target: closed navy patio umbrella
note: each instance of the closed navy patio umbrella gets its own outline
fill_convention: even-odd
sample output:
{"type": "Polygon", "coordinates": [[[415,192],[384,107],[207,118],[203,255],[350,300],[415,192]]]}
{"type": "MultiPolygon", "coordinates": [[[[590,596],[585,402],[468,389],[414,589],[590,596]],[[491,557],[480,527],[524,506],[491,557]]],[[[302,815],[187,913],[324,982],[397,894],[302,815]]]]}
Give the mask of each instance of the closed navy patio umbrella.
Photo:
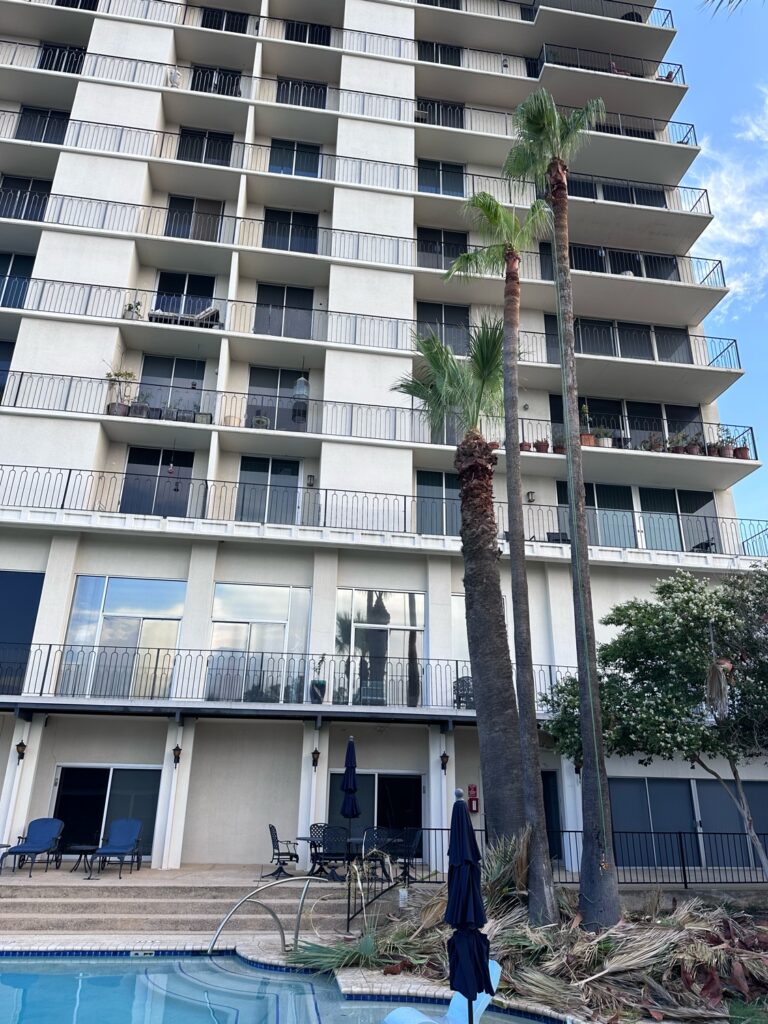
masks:
{"type": "Polygon", "coordinates": [[[448,942],[449,972],[451,988],[465,997],[468,1005],[468,1024],[473,1024],[473,1004],[479,993],[495,994],[489,971],[490,948],[488,938],[479,930],[487,921],[481,891],[480,852],[462,790],[457,789],[452,814],[448,856],[448,898],[444,921],[456,930],[448,942]]]}
{"type": "Polygon", "coordinates": [[[356,771],[356,755],[354,738],[350,736],[348,740],[345,759],[345,769],[341,784],[341,789],[344,795],[340,812],[342,817],[349,819],[358,818],[361,814],[356,795],[357,790],[356,771]]]}

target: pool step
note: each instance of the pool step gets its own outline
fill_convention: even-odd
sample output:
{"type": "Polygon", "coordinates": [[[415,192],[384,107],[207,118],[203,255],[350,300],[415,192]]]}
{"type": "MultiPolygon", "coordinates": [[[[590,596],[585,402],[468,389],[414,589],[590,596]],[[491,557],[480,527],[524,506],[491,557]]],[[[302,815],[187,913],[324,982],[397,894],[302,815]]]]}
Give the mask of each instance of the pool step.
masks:
{"type": "MultiPolygon", "coordinates": [[[[20,880],[19,885],[0,887],[0,933],[29,932],[193,932],[211,936],[224,916],[248,890],[240,887],[180,887],[124,885],[119,886],[79,881],[71,886],[25,884],[20,880]]],[[[346,889],[340,886],[327,893],[317,885],[310,891],[304,908],[302,934],[309,936],[314,928],[325,933],[346,930],[346,889]]],[[[263,894],[265,901],[276,914],[287,933],[292,933],[301,889],[290,886],[263,894]]],[[[265,909],[249,903],[238,911],[229,927],[234,931],[257,932],[276,932],[274,921],[265,909]]]]}

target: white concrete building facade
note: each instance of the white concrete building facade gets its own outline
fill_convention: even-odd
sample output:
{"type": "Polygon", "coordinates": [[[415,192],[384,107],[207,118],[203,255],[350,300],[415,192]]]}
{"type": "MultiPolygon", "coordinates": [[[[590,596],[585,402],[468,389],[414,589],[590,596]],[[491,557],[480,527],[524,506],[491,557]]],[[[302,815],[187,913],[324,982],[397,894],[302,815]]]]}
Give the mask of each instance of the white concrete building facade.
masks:
{"type": "MultiPolygon", "coordinates": [[[[441,272],[474,239],[462,215],[462,199],[482,188],[517,206],[531,203],[536,190],[500,179],[511,109],[541,83],[566,107],[602,95],[609,114],[572,167],[572,253],[596,617],[680,566],[712,578],[768,555],[768,524],[737,519],[730,487],[760,465],[752,430],[720,423],[716,400],[742,373],[735,340],[706,336],[700,324],[726,293],[721,265],[688,254],[712,217],[706,192],[680,184],[699,151],[693,126],[673,120],[686,90],[682,67],[665,59],[675,34],[670,11],[620,0],[514,3],[504,0],[210,0],[211,7],[163,0],[0,0],[0,842],[15,838],[31,818],[55,814],[66,821],[65,844],[89,842],[116,816],[142,817],[146,853],[155,867],[269,860],[268,822],[292,839],[317,821],[338,821],[345,738],[356,735],[364,824],[444,828],[454,785],[481,787],[466,639],[452,431],[436,437],[411,401],[391,388],[414,365],[413,332],[432,328],[460,354],[470,325],[502,305],[499,280],[445,283],[441,272]]],[[[542,690],[575,662],[551,249],[546,243],[523,258],[523,447],[534,654],[542,690]]],[[[719,796],[687,766],[610,765],[622,830],[739,831],[719,796]]],[[[545,748],[546,790],[551,830],[579,831],[579,782],[572,766],[545,748]]],[[[503,580],[509,582],[503,452],[497,481],[503,580]]]]}

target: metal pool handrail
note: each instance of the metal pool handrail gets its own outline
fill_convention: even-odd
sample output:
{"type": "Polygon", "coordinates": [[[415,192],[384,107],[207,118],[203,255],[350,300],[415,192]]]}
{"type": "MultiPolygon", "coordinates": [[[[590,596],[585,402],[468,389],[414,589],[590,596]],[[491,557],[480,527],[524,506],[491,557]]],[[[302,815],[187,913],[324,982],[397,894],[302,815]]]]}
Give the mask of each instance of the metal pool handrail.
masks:
{"type": "Polygon", "coordinates": [[[292,876],[288,878],[283,878],[259,887],[240,899],[222,920],[207,950],[207,954],[212,954],[218,938],[226,925],[240,907],[247,902],[251,902],[265,910],[273,919],[280,933],[283,953],[288,951],[285,938],[285,931],[282,924],[273,909],[260,900],[253,897],[273,887],[289,882],[301,881],[305,882],[299,902],[295,920],[292,949],[296,949],[300,928],[301,918],[309,886],[313,882],[329,882],[331,879],[315,876],[292,876]]]}

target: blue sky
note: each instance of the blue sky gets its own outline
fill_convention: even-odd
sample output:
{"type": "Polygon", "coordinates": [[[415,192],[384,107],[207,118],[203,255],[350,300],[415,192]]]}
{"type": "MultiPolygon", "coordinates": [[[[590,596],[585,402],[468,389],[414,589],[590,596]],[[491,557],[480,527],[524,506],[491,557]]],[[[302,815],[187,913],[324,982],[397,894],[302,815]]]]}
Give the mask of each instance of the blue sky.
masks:
{"type": "MultiPolygon", "coordinates": [[[[719,404],[723,422],[754,425],[759,454],[768,462],[768,62],[765,57],[768,40],[768,5],[759,0],[748,0],[736,13],[713,13],[693,0],[659,0],[659,6],[671,7],[678,34],[668,58],[682,63],[690,90],[674,119],[693,122],[703,151],[685,181],[708,188],[715,220],[694,249],[698,255],[722,258],[731,295],[706,322],[707,334],[737,338],[745,377],[722,397],[719,404]]],[[[741,517],[768,518],[768,465],[735,487],[737,514],[741,517]]]]}

